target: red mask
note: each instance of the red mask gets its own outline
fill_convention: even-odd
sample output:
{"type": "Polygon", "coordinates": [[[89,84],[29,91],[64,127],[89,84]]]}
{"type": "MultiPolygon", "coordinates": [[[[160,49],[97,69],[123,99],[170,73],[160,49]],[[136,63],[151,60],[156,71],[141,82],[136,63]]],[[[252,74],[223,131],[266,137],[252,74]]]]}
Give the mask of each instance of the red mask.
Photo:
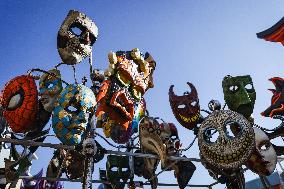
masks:
{"type": "Polygon", "coordinates": [[[6,83],[1,95],[1,104],[4,109],[3,115],[7,121],[13,132],[22,133],[33,130],[35,128],[37,119],[38,111],[38,94],[37,87],[35,81],[33,77],[28,75],[23,75],[15,78],[6,83]]]}
{"type": "Polygon", "coordinates": [[[169,99],[172,110],[175,117],[182,126],[188,129],[193,129],[197,125],[200,115],[200,108],[197,90],[196,89],[192,83],[187,82],[191,90],[191,92],[185,92],[183,96],[177,96],[173,91],[174,84],[173,86],[172,84],[169,90],[169,99]]]}

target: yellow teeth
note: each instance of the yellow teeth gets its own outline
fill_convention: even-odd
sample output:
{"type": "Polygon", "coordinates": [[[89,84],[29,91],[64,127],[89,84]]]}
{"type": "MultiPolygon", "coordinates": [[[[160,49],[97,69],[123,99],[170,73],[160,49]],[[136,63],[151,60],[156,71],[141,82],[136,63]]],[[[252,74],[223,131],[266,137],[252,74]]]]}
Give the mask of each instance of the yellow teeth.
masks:
{"type": "Polygon", "coordinates": [[[180,113],[179,115],[181,119],[185,122],[194,122],[198,120],[199,118],[199,113],[191,117],[187,117],[189,118],[182,116],[180,113]]]}

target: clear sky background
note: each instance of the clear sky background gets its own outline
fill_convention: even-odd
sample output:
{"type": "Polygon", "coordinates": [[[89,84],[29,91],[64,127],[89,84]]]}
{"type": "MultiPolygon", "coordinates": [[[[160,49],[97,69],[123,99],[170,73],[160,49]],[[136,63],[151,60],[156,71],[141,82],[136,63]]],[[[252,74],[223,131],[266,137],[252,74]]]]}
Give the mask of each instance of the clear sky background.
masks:
{"type": "MultiPolygon", "coordinates": [[[[267,80],[274,76],[284,77],[284,64],[283,60],[284,49],[282,45],[264,41],[257,38],[256,33],[264,30],[271,26],[284,16],[284,0],[269,1],[265,0],[214,1],[206,0],[201,1],[191,0],[170,1],[160,0],[129,1],[123,0],[117,1],[103,0],[66,1],[61,0],[55,1],[48,0],[10,1],[2,0],[0,4],[0,89],[8,81],[14,77],[25,73],[29,69],[34,68],[51,69],[61,61],[56,46],[57,31],[70,9],[82,11],[95,21],[99,29],[99,37],[93,48],[94,66],[99,69],[104,69],[108,66],[107,55],[108,51],[129,50],[137,47],[144,52],[149,51],[157,62],[157,66],[154,76],[155,87],[147,92],[145,97],[150,115],[160,117],[169,122],[173,122],[177,125],[184,148],[195,138],[192,132],[181,127],[175,119],[171,111],[168,100],[168,90],[170,85],[174,83],[177,94],[182,94],[187,88],[186,82],[192,82],[197,88],[202,108],[206,108],[209,101],[214,98],[224,103],[221,84],[223,77],[229,74],[233,76],[251,74],[257,94],[257,98],[254,111],[255,123],[268,128],[276,127],[279,123],[268,118],[264,118],[259,115],[270,103],[271,94],[267,89],[274,86],[267,80]]],[[[36,152],[40,160],[35,161],[31,171],[34,173],[46,167],[52,155],[52,149],[42,148],[36,152]]],[[[189,183],[194,184],[208,184],[214,182],[200,163],[195,163],[197,169],[189,183]]],[[[64,80],[73,83],[72,70],[68,65],[60,67],[64,80]]],[[[90,71],[86,60],[77,66],[79,80],[90,71]]],[[[159,182],[176,183],[173,172],[167,172],[159,176],[159,182]]],[[[197,143],[184,154],[188,157],[200,157],[197,143]]],[[[98,178],[97,169],[105,167],[105,162],[103,161],[95,166],[94,178],[98,178]]],[[[245,174],[247,180],[255,179],[257,175],[249,171],[245,174]]],[[[65,183],[65,188],[80,188],[81,184],[65,183]]],[[[47,142],[60,143],[56,138],[47,138],[47,142]]],[[[217,189],[225,188],[224,184],[213,187],[217,189]]],[[[282,146],[283,141],[273,141],[282,146]]],[[[107,144],[102,143],[106,149],[107,144]]]]}

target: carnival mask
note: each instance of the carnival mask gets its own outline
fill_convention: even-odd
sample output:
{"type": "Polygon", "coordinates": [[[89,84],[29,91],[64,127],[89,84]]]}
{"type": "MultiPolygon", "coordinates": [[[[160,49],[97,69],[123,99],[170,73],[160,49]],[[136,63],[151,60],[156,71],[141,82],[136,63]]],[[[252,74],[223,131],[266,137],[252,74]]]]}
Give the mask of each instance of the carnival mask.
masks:
{"type": "Polygon", "coordinates": [[[161,137],[163,141],[163,142],[166,146],[166,147],[167,153],[166,151],[167,156],[179,156],[179,151],[178,151],[181,145],[180,144],[180,140],[178,134],[178,132],[176,126],[172,123],[164,123],[166,122],[162,123],[161,122],[160,127],[162,132],[161,133],[161,137]]]}
{"type": "Polygon", "coordinates": [[[66,175],[68,179],[78,179],[83,177],[84,169],[84,157],[82,153],[76,150],[71,150],[66,153],[66,159],[64,167],[65,167],[66,171],[66,175]]]}
{"type": "Polygon", "coordinates": [[[107,157],[106,170],[106,174],[107,178],[111,183],[112,188],[115,189],[123,189],[126,183],[130,176],[129,157],[127,156],[120,156],[110,155],[107,157]]]}
{"type": "Polygon", "coordinates": [[[282,78],[278,77],[274,77],[270,79],[269,80],[274,84],[275,88],[276,89],[269,89],[273,94],[272,98],[271,99],[271,104],[265,111],[261,113],[262,116],[269,117],[267,116],[272,117],[275,115],[284,115],[284,81],[282,78]]]}
{"type": "Polygon", "coordinates": [[[11,128],[13,132],[22,133],[30,131],[35,129],[37,125],[38,108],[38,96],[37,87],[35,81],[33,77],[28,75],[23,75],[15,78],[6,83],[1,95],[1,104],[4,110],[3,115],[11,128]]]}
{"type": "Polygon", "coordinates": [[[222,84],[224,96],[224,99],[230,110],[235,111],[241,114],[247,118],[249,118],[253,112],[255,102],[256,98],[256,94],[251,77],[248,75],[244,76],[238,76],[234,77],[230,76],[227,76],[223,79],[222,84]]]}
{"type": "Polygon", "coordinates": [[[140,144],[142,152],[150,152],[156,154],[160,157],[162,165],[162,167],[165,167],[166,160],[167,154],[167,149],[163,142],[161,134],[162,132],[161,128],[158,121],[154,118],[150,117],[144,117],[141,121],[139,126],[139,130],[140,144]]]}
{"type": "Polygon", "coordinates": [[[254,127],[255,139],[255,145],[256,147],[253,153],[250,158],[246,163],[246,165],[249,169],[258,174],[263,176],[267,176],[271,174],[275,169],[277,161],[277,156],[275,151],[268,137],[261,129],[257,128],[254,127]]]}
{"type": "Polygon", "coordinates": [[[200,107],[199,103],[198,94],[194,85],[188,82],[187,83],[192,91],[190,92],[185,92],[183,96],[176,96],[173,90],[174,85],[171,85],[169,91],[169,99],[172,111],[175,117],[181,125],[188,129],[194,129],[196,126],[199,120],[200,114],[200,107]]]}
{"type": "Polygon", "coordinates": [[[74,10],[70,10],[68,14],[60,28],[58,32],[57,41],[57,46],[59,54],[63,62],[67,64],[73,65],[81,62],[82,60],[90,55],[92,51],[92,47],[97,38],[98,33],[98,29],[94,22],[84,14],[80,12],[74,10]]]}
{"type": "MultiPolygon", "coordinates": [[[[149,54],[147,58],[151,63],[145,61],[143,56],[137,48],[136,48],[131,51],[118,51],[115,53],[109,53],[110,68],[113,70],[109,70],[110,75],[108,80],[104,81],[97,96],[98,107],[96,113],[97,118],[104,117],[108,124],[104,124],[109,126],[107,130],[115,134],[110,134],[111,138],[116,142],[120,143],[124,143],[117,134],[125,133],[125,136],[127,136],[129,131],[129,127],[135,126],[136,125],[131,125],[132,121],[136,121],[137,115],[140,108],[138,107],[141,103],[142,97],[147,90],[149,88],[153,86],[153,84],[150,77],[153,73],[155,67],[154,61],[149,54]],[[116,126],[120,126],[119,130],[116,126]],[[114,129],[114,132],[110,131],[114,129]],[[109,125],[114,125],[114,127],[109,125]],[[122,132],[115,132],[120,131],[122,132]]],[[[127,137],[122,138],[127,139],[127,137]]],[[[132,134],[132,131],[129,133],[132,134]]]]}
{"type": "Polygon", "coordinates": [[[92,91],[88,88],[83,85],[79,84],[73,84],[67,86],[61,93],[55,106],[52,119],[52,124],[54,132],[59,139],[63,144],[74,145],[80,143],[86,132],[89,118],[89,113],[93,113],[96,104],[95,97],[92,91]]]}
{"type": "Polygon", "coordinates": [[[205,119],[202,123],[199,129],[198,136],[198,143],[201,155],[208,163],[215,167],[219,169],[237,169],[247,161],[252,153],[255,144],[254,133],[252,128],[249,122],[241,115],[235,112],[228,110],[222,110],[218,111],[216,110],[205,119]]]}
{"type": "Polygon", "coordinates": [[[51,74],[44,73],[41,77],[39,83],[39,91],[40,101],[41,101],[43,106],[46,111],[51,112],[53,111],[55,102],[56,102],[58,96],[62,90],[62,88],[61,75],[59,70],[54,69],[47,72],[51,74]]]}

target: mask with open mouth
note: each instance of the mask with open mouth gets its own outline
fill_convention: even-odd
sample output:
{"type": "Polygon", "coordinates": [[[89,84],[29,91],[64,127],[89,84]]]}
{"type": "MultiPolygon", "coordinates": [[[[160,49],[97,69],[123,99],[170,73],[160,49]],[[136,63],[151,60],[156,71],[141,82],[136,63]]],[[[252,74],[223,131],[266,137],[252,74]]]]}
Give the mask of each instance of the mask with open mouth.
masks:
{"type": "Polygon", "coordinates": [[[256,91],[255,91],[251,77],[248,75],[244,76],[235,76],[237,77],[227,76],[223,78],[222,84],[224,96],[224,99],[230,110],[235,111],[241,114],[247,118],[249,118],[253,112],[255,102],[256,98],[256,91]]]}
{"type": "Polygon", "coordinates": [[[1,104],[4,110],[3,115],[6,120],[11,128],[13,132],[19,133],[23,133],[34,130],[37,125],[39,109],[38,102],[38,94],[37,87],[35,81],[33,77],[28,75],[23,75],[14,78],[7,83],[4,88],[1,95],[1,104]]]}
{"type": "Polygon", "coordinates": [[[174,85],[171,85],[169,91],[169,99],[172,111],[175,117],[182,126],[188,129],[193,129],[196,127],[199,120],[200,114],[200,108],[197,90],[196,89],[192,83],[187,82],[191,90],[191,92],[185,92],[183,96],[176,96],[173,90],[174,85]]]}
{"type": "Polygon", "coordinates": [[[250,157],[253,151],[255,145],[254,132],[252,128],[250,123],[243,116],[238,113],[228,110],[216,110],[205,119],[202,123],[199,129],[198,136],[198,143],[201,155],[209,164],[219,169],[232,170],[237,169],[245,163],[250,157]]]}
{"type": "MultiPolygon", "coordinates": [[[[133,120],[137,121],[134,113],[141,110],[136,108],[140,104],[142,104],[142,97],[149,88],[153,87],[152,75],[155,67],[154,61],[150,58],[149,54],[146,60],[137,48],[130,51],[118,51],[115,53],[110,52],[112,59],[109,58],[110,63],[112,70],[108,80],[104,81],[97,96],[98,107],[96,113],[97,117],[103,117],[110,123],[115,127],[110,126],[110,130],[114,129],[115,132],[109,131],[115,133],[120,133],[119,137],[115,134],[110,135],[113,140],[118,143],[125,143],[129,135],[129,128],[133,120]],[[120,130],[117,126],[121,126],[120,130]],[[121,137],[123,134],[126,137],[121,137]],[[147,60],[151,62],[145,61],[147,60]]],[[[130,135],[132,132],[130,129],[130,135]]]]}
{"type": "Polygon", "coordinates": [[[95,96],[91,90],[85,86],[80,84],[72,84],[64,88],[60,95],[55,105],[54,112],[53,110],[52,124],[54,132],[61,142],[64,144],[72,145],[79,144],[84,137],[86,132],[88,123],[89,115],[93,113],[96,103],[95,96]]]}
{"type": "Polygon", "coordinates": [[[271,99],[271,104],[266,110],[261,113],[262,116],[269,117],[267,116],[272,117],[275,115],[284,115],[284,81],[282,78],[278,77],[274,77],[270,79],[269,80],[274,84],[275,88],[276,89],[269,89],[273,94],[272,98],[271,99]]]}
{"type": "Polygon", "coordinates": [[[255,148],[253,153],[250,158],[246,163],[246,166],[251,170],[256,173],[260,175],[267,176],[271,174],[275,169],[277,161],[277,156],[275,151],[268,137],[261,129],[257,128],[254,127],[255,139],[255,148]]]}
{"type": "Polygon", "coordinates": [[[67,16],[61,26],[58,32],[57,41],[57,46],[59,54],[63,62],[67,64],[73,65],[81,62],[86,57],[90,56],[92,49],[92,47],[96,40],[98,35],[98,29],[94,22],[84,14],[78,11],[70,10],[67,16]]]}
{"type": "Polygon", "coordinates": [[[54,108],[54,105],[56,101],[58,96],[62,90],[62,84],[60,71],[55,69],[53,69],[48,72],[51,74],[44,73],[41,77],[39,83],[39,92],[40,100],[45,110],[49,112],[52,112],[54,108]]]}

